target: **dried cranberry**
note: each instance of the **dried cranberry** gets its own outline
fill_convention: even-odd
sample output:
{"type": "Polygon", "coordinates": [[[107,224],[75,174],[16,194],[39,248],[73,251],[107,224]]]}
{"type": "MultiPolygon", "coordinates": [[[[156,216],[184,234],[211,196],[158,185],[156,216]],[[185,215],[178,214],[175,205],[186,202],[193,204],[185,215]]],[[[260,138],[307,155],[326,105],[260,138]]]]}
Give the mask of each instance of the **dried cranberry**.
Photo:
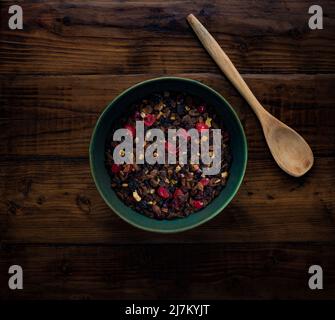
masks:
{"type": "Polygon", "coordinates": [[[121,166],[117,164],[112,164],[111,169],[111,170],[113,173],[117,173],[120,172],[121,168],[121,166]]]}
{"type": "Polygon", "coordinates": [[[206,111],[206,107],[203,105],[199,105],[197,109],[199,113],[204,113],[206,111]]]}
{"type": "Polygon", "coordinates": [[[156,119],[155,116],[151,114],[147,114],[144,118],[144,124],[147,126],[151,126],[155,123],[156,119]]]}
{"type": "Polygon", "coordinates": [[[207,186],[208,185],[210,180],[207,178],[203,178],[199,181],[203,186],[207,186]]]}
{"type": "Polygon", "coordinates": [[[170,194],[166,187],[161,186],[161,188],[160,186],[157,190],[157,193],[161,198],[166,199],[170,197],[170,194]]]}
{"type": "Polygon", "coordinates": [[[198,131],[198,132],[202,132],[200,131],[210,128],[203,122],[199,122],[195,124],[197,125],[195,126],[198,131]]]}
{"type": "Polygon", "coordinates": [[[183,191],[179,188],[177,188],[174,193],[173,196],[175,198],[176,198],[180,197],[184,195],[183,191]]]}
{"type": "Polygon", "coordinates": [[[192,206],[197,209],[199,209],[203,207],[204,205],[203,201],[199,200],[193,200],[192,202],[192,206]]]}
{"type": "Polygon", "coordinates": [[[134,137],[136,135],[136,131],[135,127],[129,124],[127,124],[123,127],[128,130],[130,134],[134,137]]]}

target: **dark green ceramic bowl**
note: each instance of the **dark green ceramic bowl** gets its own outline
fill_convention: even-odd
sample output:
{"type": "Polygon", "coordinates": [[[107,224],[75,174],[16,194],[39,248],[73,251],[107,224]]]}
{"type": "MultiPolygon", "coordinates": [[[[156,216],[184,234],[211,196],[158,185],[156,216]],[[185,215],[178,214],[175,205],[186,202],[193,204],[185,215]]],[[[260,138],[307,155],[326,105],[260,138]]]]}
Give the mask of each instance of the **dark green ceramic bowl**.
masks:
{"type": "Polygon", "coordinates": [[[215,91],[207,86],[197,81],[182,78],[170,77],[163,77],[142,82],[126,90],[112,101],[103,112],[98,120],[93,132],[89,150],[91,171],[96,185],[101,195],[110,208],[123,219],[133,225],[139,228],[150,231],[166,233],[179,232],[193,228],[211,219],[221,212],[228,204],[236,194],[243,179],[246,167],[247,159],[247,145],[245,135],[241,124],[236,114],[233,109],[224,98],[215,91]],[[153,92],[160,92],[168,90],[185,92],[203,98],[207,103],[215,108],[217,113],[222,117],[225,126],[230,135],[231,150],[233,159],[227,184],[218,197],[213,200],[207,207],[187,217],[173,220],[156,220],[145,216],[136,212],[124,204],[117,196],[110,186],[110,178],[105,167],[104,160],[105,144],[113,122],[118,120],[122,114],[129,111],[129,106],[153,92]]]}

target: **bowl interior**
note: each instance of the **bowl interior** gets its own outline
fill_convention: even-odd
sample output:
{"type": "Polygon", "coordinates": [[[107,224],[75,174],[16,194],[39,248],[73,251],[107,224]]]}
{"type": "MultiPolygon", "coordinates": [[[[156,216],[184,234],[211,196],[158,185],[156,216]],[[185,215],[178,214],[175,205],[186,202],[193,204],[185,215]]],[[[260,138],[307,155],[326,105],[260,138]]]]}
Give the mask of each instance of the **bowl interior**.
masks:
{"type": "Polygon", "coordinates": [[[242,126],[236,114],[230,105],[215,91],[199,82],[193,80],[181,78],[168,77],[148,80],[132,87],[121,94],[109,104],[100,117],[93,132],[90,147],[90,159],[91,171],[98,190],[105,201],[119,216],[131,224],[140,228],[151,231],[162,232],[176,232],[186,230],[201,224],[217,215],[230,201],[236,193],[242,181],[246,167],[247,157],[247,144],[242,126]],[[229,177],[226,186],[216,198],[205,208],[187,217],[173,220],[156,220],[145,216],[136,212],[124,204],[117,196],[110,186],[110,178],[105,167],[104,160],[105,144],[113,122],[118,120],[124,112],[128,112],[132,104],[154,92],[160,92],[165,91],[179,91],[188,93],[192,95],[200,97],[209,104],[213,106],[218,115],[222,117],[224,125],[230,135],[230,141],[232,160],[229,177]]]}

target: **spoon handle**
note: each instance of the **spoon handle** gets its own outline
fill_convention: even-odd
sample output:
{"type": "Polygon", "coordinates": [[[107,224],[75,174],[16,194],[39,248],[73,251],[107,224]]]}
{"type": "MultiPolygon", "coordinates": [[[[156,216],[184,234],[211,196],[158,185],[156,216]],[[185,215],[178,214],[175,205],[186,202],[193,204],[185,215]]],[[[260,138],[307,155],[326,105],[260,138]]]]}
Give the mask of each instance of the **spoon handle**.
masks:
{"type": "Polygon", "coordinates": [[[254,95],[237,70],[234,65],[226,54],[214,38],[193,14],[187,15],[187,20],[194,31],[205,48],[222,71],[248,103],[252,108],[260,120],[269,113],[265,110],[254,95]]]}

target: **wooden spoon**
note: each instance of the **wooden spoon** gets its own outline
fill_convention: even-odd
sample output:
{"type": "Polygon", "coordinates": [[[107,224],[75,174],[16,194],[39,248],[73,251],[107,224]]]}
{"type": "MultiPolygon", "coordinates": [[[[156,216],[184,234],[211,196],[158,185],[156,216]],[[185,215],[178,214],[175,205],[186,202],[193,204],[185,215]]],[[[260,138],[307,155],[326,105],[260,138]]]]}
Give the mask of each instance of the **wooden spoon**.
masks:
{"type": "Polygon", "coordinates": [[[313,152],[305,140],[295,131],[283,123],[266,111],[251,91],[229,58],[216,41],[206,29],[192,13],[187,18],[187,20],[194,31],[205,48],[226,76],[249,104],[255,113],[261,123],[266,140],[273,157],[281,169],[287,173],[295,177],[299,177],[305,174],[312,166],[314,162],[313,152]]]}

